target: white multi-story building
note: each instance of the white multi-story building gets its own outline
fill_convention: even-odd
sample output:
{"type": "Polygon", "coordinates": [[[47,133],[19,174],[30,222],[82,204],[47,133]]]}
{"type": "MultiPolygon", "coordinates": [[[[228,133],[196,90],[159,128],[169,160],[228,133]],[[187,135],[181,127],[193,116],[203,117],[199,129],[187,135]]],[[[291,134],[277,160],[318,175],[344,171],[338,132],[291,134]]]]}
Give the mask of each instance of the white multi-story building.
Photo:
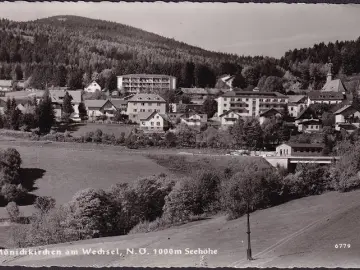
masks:
{"type": "Polygon", "coordinates": [[[218,115],[220,116],[229,111],[235,112],[242,117],[257,117],[262,113],[272,108],[279,110],[282,110],[288,102],[288,96],[282,94],[277,92],[268,92],[246,91],[229,91],[217,99],[218,105],[218,115]]]}
{"type": "Polygon", "coordinates": [[[146,114],[154,112],[157,112],[161,114],[165,114],[166,112],[166,101],[160,96],[156,94],[136,94],[128,100],[127,113],[128,117],[129,115],[129,120],[137,122],[140,122],[140,119],[146,114]]]}
{"type": "Polygon", "coordinates": [[[162,90],[176,90],[176,78],[172,76],[165,75],[149,74],[129,74],[127,75],[117,76],[117,86],[119,90],[123,90],[129,93],[147,93],[162,90]]]}

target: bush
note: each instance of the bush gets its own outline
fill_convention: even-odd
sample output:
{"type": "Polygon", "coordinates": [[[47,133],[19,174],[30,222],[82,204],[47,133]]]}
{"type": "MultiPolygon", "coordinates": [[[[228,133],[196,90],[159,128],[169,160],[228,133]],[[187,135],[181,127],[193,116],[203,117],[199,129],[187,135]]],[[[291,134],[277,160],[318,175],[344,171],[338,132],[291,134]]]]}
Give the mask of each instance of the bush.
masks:
{"type": "Polygon", "coordinates": [[[191,218],[198,207],[197,204],[196,195],[194,191],[194,185],[192,179],[188,178],[184,178],[176,183],[173,189],[165,199],[165,204],[163,208],[163,218],[165,222],[170,224],[183,223],[191,220],[191,218]]]}
{"type": "Polygon", "coordinates": [[[50,210],[54,208],[56,203],[54,198],[46,196],[41,196],[43,197],[37,197],[34,204],[34,207],[40,211],[42,213],[46,213],[50,211],[50,210]]]}
{"type": "Polygon", "coordinates": [[[0,153],[1,167],[1,171],[2,179],[0,179],[1,182],[4,183],[16,184],[20,183],[20,167],[22,162],[21,157],[19,153],[16,149],[12,148],[9,148],[4,151],[0,153]]]}
{"type": "Polygon", "coordinates": [[[96,143],[101,143],[102,141],[102,139],[103,133],[101,129],[97,129],[94,133],[93,138],[92,136],[92,141],[96,143]]]}
{"type": "Polygon", "coordinates": [[[274,168],[263,169],[254,167],[256,168],[246,169],[242,172],[237,173],[229,180],[223,182],[222,201],[224,206],[228,213],[228,217],[231,219],[237,218],[245,214],[247,210],[248,203],[250,207],[250,211],[254,211],[258,209],[262,209],[281,203],[283,199],[281,195],[282,193],[282,186],[281,179],[274,168]]]}
{"type": "Polygon", "coordinates": [[[13,227],[10,232],[11,242],[17,247],[27,247],[38,246],[61,243],[79,240],[79,235],[67,227],[67,224],[63,221],[66,221],[68,214],[66,208],[61,207],[57,209],[55,207],[45,214],[37,213],[32,216],[30,220],[30,224],[13,227]]]}
{"type": "Polygon", "coordinates": [[[10,184],[6,183],[2,186],[1,190],[1,194],[5,199],[8,202],[15,201],[17,202],[23,199],[25,196],[27,192],[26,191],[20,184],[18,185],[10,184]]]}
{"type": "Polygon", "coordinates": [[[18,205],[14,202],[12,201],[11,203],[10,201],[6,207],[7,213],[11,222],[17,222],[19,219],[20,213],[18,205]]]}
{"type": "Polygon", "coordinates": [[[165,203],[165,198],[170,192],[174,184],[173,180],[161,175],[140,179],[131,185],[120,184],[113,186],[110,192],[112,200],[117,204],[118,208],[121,208],[121,215],[123,218],[119,223],[120,226],[118,230],[124,233],[131,229],[140,222],[145,221],[151,222],[162,215],[163,207],[165,203]]]}
{"type": "Polygon", "coordinates": [[[83,141],[86,142],[91,142],[93,141],[94,133],[95,132],[87,132],[83,137],[83,141]]]}
{"type": "Polygon", "coordinates": [[[313,195],[317,195],[322,193],[329,188],[330,179],[329,174],[328,166],[325,166],[317,164],[298,164],[295,174],[291,174],[287,175],[284,179],[284,184],[286,189],[288,193],[289,199],[293,199],[313,195]]]}
{"type": "Polygon", "coordinates": [[[83,190],[76,193],[73,198],[66,206],[69,214],[67,217],[66,224],[71,231],[79,235],[79,239],[85,239],[92,238],[96,236],[100,237],[113,235],[116,227],[117,216],[119,212],[107,194],[102,190],[89,188],[84,190],[83,190]]]}
{"type": "Polygon", "coordinates": [[[162,230],[167,228],[171,226],[165,219],[157,217],[154,221],[143,221],[139,223],[134,227],[130,230],[128,234],[146,233],[156,231],[162,230]]]}

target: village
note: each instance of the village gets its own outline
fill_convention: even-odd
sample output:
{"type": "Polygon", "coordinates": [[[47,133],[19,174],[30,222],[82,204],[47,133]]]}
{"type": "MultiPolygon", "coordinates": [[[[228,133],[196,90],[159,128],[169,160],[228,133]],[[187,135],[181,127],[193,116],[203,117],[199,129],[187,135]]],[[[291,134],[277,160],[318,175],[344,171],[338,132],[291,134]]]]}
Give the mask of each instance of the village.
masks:
{"type": "MultiPolygon", "coordinates": [[[[266,92],[256,87],[251,90],[231,87],[234,76],[226,75],[219,77],[221,88],[176,88],[176,77],[164,75],[138,74],[123,75],[117,77],[117,90],[110,92],[105,92],[95,80],[84,89],[70,90],[65,87],[48,87],[57,121],[61,121],[63,113],[62,107],[63,99],[66,93],[70,94],[73,111],[70,118],[74,123],[80,122],[89,124],[94,123],[106,125],[131,125],[148,134],[154,133],[161,134],[174,130],[180,125],[186,126],[195,132],[200,133],[210,127],[216,129],[225,130],[233,126],[240,119],[255,118],[261,126],[267,121],[279,119],[285,119],[284,123],[292,134],[320,134],[326,127],[338,132],[345,132],[349,134],[358,128],[360,123],[360,111],[352,105],[353,95],[348,92],[343,82],[339,79],[333,79],[330,62],[326,82],[320,90],[304,91],[300,94],[293,92],[287,95],[276,92],[266,92]],[[169,94],[176,97],[177,103],[171,103],[158,92],[169,94]],[[80,117],[78,106],[82,103],[86,108],[86,117],[80,117]],[[209,113],[204,107],[205,102],[211,104],[213,111],[209,113]],[[94,99],[93,95],[98,95],[101,99],[94,99]],[[322,119],[324,111],[327,119],[322,119]]],[[[19,111],[25,113],[31,109],[30,101],[35,98],[39,103],[46,90],[27,89],[22,82],[17,82],[2,80],[0,84],[0,90],[2,94],[0,101],[0,112],[4,113],[7,100],[15,98],[19,111]]],[[[292,151],[294,143],[280,142],[264,156],[321,156],[324,145],[318,144],[312,145],[308,143],[296,143],[296,151],[292,151]]],[[[240,151],[231,153],[238,155],[240,151]]]]}

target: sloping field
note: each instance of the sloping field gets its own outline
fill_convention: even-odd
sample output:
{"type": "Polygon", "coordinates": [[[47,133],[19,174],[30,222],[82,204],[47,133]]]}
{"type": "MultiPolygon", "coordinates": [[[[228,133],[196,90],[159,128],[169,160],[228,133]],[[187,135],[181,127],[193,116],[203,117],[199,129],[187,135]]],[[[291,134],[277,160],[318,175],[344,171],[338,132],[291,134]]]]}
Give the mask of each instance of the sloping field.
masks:
{"type": "MultiPolygon", "coordinates": [[[[130,182],[142,177],[158,174],[162,172],[168,173],[166,169],[140,154],[132,153],[119,148],[106,147],[83,144],[58,144],[54,143],[46,144],[42,142],[18,142],[0,141],[0,149],[5,149],[9,147],[13,147],[17,149],[21,155],[23,162],[22,168],[31,169],[41,178],[36,179],[34,185],[35,190],[32,193],[38,196],[50,196],[56,199],[57,204],[61,204],[69,201],[76,192],[89,187],[107,189],[112,185],[117,183],[130,182]]],[[[26,216],[32,208],[31,206],[20,207],[26,216]]],[[[0,208],[0,217],[5,216],[5,208],[0,208]]]]}
{"type": "Polygon", "coordinates": [[[199,248],[217,250],[217,254],[207,255],[206,260],[209,267],[232,266],[236,267],[257,266],[275,266],[285,262],[282,266],[295,266],[299,267],[308,265],[319,266],[348,267],[359,263],[360,241],[359,235],[360,229],[357,225],[359,218],[359,199],[360,191],[346,193],[331,192],[318,196],[307,197],[265,210],[257,211],[251,215],[251,229],[252,249],[255,260],[250,263],[246,263],[246,217],[231,221],[227,221],[223,216],[197,222],[157,232],[108,238],[95,239],[44,247],[50,250],[57,251],[59,255],[33,255],[13,257],[9,256],[0,256],[0,264],[5,265],[50,266],[108,266],[177,267],[181,266],[191,267],[200,262],[200,255],[186,255],[186,248],[195,250],[199,248]],[[86,255],[84,250],[94,250],[113,251],[119,254],[107,255],[86,255]],[[333,249],[334,243],[351,242],[352,249],[333,249]],[[158,254],[160,249],[172,249],[174,254],[170,255],[154,255],[156,250],[158,254]],[[66,251],[77,251],[78,255],[66,255],[66,251]],[[135,254],[126,254],[126,249],[133,249],[135,254]],[[140,254],[139,248],[146,248],[145,255],[140,254]],[[286,255],[293,261],[286,259],[286,255]]]}

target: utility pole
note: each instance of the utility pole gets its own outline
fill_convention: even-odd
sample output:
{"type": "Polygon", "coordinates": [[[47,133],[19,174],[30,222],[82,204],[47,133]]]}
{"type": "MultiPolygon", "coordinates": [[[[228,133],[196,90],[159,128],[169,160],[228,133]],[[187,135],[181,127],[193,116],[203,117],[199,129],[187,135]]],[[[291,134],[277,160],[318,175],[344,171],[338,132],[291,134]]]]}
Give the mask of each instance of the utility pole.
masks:
{"type": "Polygon", "coordinates": [[[252,255],[251,245],[250,234],[250,216],[249,209],[250,211],[249,206],[249,200],[247,203],[247,227],[248,241],[247,256],[247,260],[253,260],[252,255]]]}

